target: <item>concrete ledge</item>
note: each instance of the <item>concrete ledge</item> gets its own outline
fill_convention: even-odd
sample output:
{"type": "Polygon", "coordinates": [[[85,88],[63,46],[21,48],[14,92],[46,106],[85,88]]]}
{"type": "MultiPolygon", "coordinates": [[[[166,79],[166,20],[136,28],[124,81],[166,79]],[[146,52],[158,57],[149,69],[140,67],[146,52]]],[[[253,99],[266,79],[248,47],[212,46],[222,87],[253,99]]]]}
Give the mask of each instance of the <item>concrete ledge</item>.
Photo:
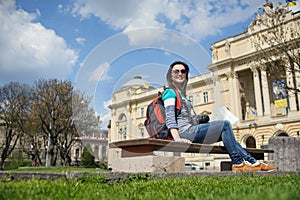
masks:
{"type": "Polygon", "coordinates": [[[168,157],[164,156],[154,156],[150,155],[148,156],[128,157],[116,159],[112,161],[112,171],[115,172],[130,172],[134,173],[138,172],[142,173],[153,172],[185,172],[185,158],[177,156],[172,156],[168,157]]]}

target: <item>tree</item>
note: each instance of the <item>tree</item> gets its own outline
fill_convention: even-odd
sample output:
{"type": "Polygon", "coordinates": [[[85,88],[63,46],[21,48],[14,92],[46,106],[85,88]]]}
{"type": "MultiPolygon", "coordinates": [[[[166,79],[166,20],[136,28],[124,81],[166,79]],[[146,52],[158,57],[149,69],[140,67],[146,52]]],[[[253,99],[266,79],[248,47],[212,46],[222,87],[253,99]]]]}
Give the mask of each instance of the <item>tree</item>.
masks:
{"type": "Polygon", "coordinates": [[[42,161],[41,154],[46,152],[45,151],[45,147],[47,144],[47,137],[43,136],[41,128],[38,125],[38,119],[32,109],[31,110],[27,121],[30,123],[27,123],[26,132],[23,139],[24,143],[28,144],[29,148],[26,148],[26,146],[23,147],[23,151],[31,158],[32,165],[35,166],[42,165],[42,161]]]}
{"type": "Polygon", "coordinates": [[[95,165],[95,158],[93,154],[90,152],[92,152],[91,147],[88,143],[84,148],[83,151],[81,158],[81,162],[80,165],[86,167],[95,167],[96,163],[95,165]]]}
{"type": "Polygon", "coordinates": [[[23,140],[26,129],[26,124],[28,123],[27,118],[29,114],[30,109],[31,95],[31,88],[27,85],[22,85],[16,82],[12,82],[0,88],[0,120],[1,126],[5,134],[1,134],[2,140],[3,142],[0,143],[0,154],[1,152],[0,168],[4,168],[5,161],[15,148],[18,142],[20,142],[20,145],[24,145],[20,139],[21,137],[23,140]]]}
{"type": "Polygon", "coordinates": [[[268,78],[273,82],[280,81],[284,82],[284,87],[288,92],[290,97],[293,96],[296,102],[297,110],[299,110],[299,102],[298,95],[300,92],[300,51],[300,15],[295,15],[281,4],[273,10],[273,3],[266,0],[266,4],[262,7],[262,11],[258,11],[255,18],[249,28],[251,42],[254,46],[256,50],[256,66],[264,67],[267,71],[268,78]]]}
{"type": "Polygon", "coordinates": [[[57,164],[57,160],[59,157],[62,165],[69,165],[71,162],[71,153],[70,153],[72,146],[81,134],[87,133],[93,130],[95,126],[99,127],[99,124],[93,110],[89,108],[89,99],[78,91],[75,91],[70,81],[59,81],[55,79],[51,80],[39,80],[35,85],[34,94],[35,100],[32,106],[32,115],[36,117],[36,126],[37,133],[41,133],[46,140],[48,161],[47,165],[54,166],[57,164]]]}
{"type": "Polygon", "coordinates": [[[40,131],[43,136],[47,141],[46,147],[48,162],[46,165],[55,166],[59,155],[62,160],[62,164],[65,165],[71,162],[70,158],[69,153],[71,146],[75,139],[78,135],[73,125],[72,118],[72,96],[73,88],[71,82],[65,81],[59,81],[55,79],[50,80],[40,80],[36,82],[35,87],[34,93],[35,101],[32,107],[32,114],[36,116],[37,131],[40,131]]]}

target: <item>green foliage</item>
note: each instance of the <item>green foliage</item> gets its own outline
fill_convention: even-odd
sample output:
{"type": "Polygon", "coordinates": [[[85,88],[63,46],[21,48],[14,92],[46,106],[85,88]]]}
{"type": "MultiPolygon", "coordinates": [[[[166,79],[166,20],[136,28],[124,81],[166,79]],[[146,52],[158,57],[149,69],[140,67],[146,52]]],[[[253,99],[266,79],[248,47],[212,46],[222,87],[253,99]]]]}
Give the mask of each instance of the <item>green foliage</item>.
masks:
{"type": "Polygon", "coordinates": [[[94,167],[96,166],[95,159],[94,155],[90,152],[92,152],[90,145],[88,145],[84,147],[83,152],[81,158],[81,160],[80,165],[86,167],[94,167]]]}
{"type": "Polygon", "coordinates": [[[23,167],[27,167],[31,165],[31,162],[27,159],[24,158],[22,153],[18,151],[16,151],[12,153],[7,162],[5,162],[5,170],[18,169],[16,168],[23,167]]]}
{"type": "Polygon", "coordinates": [[[153,177],[149,174],[145,173],[146,174],[128,174],[127,178],[126,178],[125,182],[140,181],[144,181],[149,180],[153,177]]]}
{"type": "Polygon", "coordinates": [[[117,182],[113,184],[109,183],[108,179],[102,175],[98,176],[83,176],[76,179],[60,179],[55,181],[47,180],[33,180],[11,181],[0,178],[0,199],[53,199],[58,200],[71,199],[75,200],[84,199],[141,199],[145,200],[150,199],[205,199],[209,200],[254,199],[258,199],[271,200],[276,199],[280,200],[299,199],[300,195],[300,175],[294,173],[293,175],[277,176],[257,176],[252,177],[244,176],[212,177],[177,178],[161,179],[148,179],[147,175],[129,176],[126,181],[117,182]]]}
{"type": "Polygon", "coordinates": [[[108,167],[106,163],[100,161],[98,162],[97,163],[98,168],[106,170],[107,168],[108,170],[108,167]]]}

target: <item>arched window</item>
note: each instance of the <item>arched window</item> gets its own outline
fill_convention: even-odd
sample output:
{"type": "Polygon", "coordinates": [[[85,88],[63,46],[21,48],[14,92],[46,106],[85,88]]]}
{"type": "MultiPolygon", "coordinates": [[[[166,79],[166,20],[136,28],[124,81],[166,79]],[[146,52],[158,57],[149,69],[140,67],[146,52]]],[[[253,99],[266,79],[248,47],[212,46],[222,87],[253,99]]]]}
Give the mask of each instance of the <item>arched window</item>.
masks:
{"type": "Polygon", "coordinates": [[[123,122],[127,120],[127,118],[125,114],[124,113],[120,114],[120,115],[118,119],[119,122],[123,122]]]}
{"type": "Polygon", "coordinates": [[[95,160],[99,160],[99,147],[96,145],[94,148],[94,150],[95,160]]]}
{"type": "Polygon", "coordinates": [[[126,140],[127,136],[127,118],[125,114],[123,113],[121,114],[120,114],[118,118],[119,128],[119,136],[120,140],[126,140]]]}
{"type": "Polygon", "coordinates": [[[250,136],[246,139],[246,147],[249,148],[256,148],[256,142],[254,137],[250,136]]]}
{"type": "Polygon", "coordinates": [[[281,137],[289,137],[289,135],[287,133],[283,132],[280,133],[276,136],[281,137]]]}
{"type": "Polygon", "coordinates": [[[139,133],[142,139],[143,137],[144,139],[145,134],[144,133],[145,128],[143,127],[145,127],[144,124],[140,123],[138,126],[139,133]]]}

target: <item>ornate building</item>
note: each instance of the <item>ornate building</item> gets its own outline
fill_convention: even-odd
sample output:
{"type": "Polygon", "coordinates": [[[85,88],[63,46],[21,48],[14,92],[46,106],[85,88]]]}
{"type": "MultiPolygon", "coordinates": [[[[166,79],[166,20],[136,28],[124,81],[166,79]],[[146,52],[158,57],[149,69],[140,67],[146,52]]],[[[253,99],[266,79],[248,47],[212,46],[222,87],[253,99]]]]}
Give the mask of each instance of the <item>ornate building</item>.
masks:
{"type": "Polygon", "coordinates": [[[100,131],[95,131],[92,135],[84,136],[79,137],[74,144],[71,149],[71,154],[72,164],[77,165],[79,165],[83,151],[84,147],[89,147],[92,152],[91,152],[95,158],[95,162],[100,162],[107,163],[108,158],[107,148],[108,150],[108,132],[105,130],[98,130],[100,131]]]}
{"type": "MultiPolygon", "coordinates": [[[[226,38],[211,45],[212,57],[212,64],[208,66],[208,73],[190,78],[187,95],[192,102],[196,112],[209,114],[213,113],[223,106],[227,107],[239,120],[233,127],[236,139],[245,147],[267,148],[269,138],[279,136],[299,137],[300,125],[300,94],[299,90],[300,86],[299,57],[300,53],[300,12],[291,12],[280,4],[275,9],[272,2],[268,1],[256,12],[256,16],[246,31],[240,34],[226,38]]],[[[149,137],[143,125],[147,106],[151,100],[157,96],[158,91],[163,91],[163,88],[154,88],[139,77],[135,77],[114,94],[111,106],[111,128],[109,132],[109,142],[146,137],[149,137]]],[[[186,162],[193,162],[207,169],[219,169],[220,161],[229,159],[228,155],[181,154],[186,157],[186,162]]],[[[118,150],[109,149],[109,164],[113,158],[117,158],[121,155],[118,150]]]]}

